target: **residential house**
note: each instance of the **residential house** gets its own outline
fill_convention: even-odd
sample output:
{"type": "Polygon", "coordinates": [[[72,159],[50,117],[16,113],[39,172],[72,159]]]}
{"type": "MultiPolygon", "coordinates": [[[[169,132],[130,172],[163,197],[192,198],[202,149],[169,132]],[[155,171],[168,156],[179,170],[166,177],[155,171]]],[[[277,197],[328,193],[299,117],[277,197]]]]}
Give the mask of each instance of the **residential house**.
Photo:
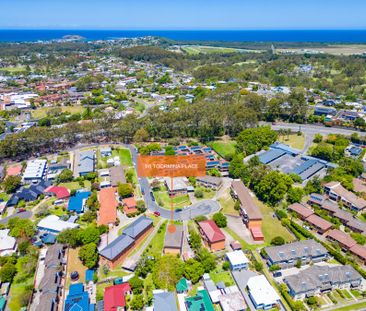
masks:
{"type": "Polygon", "coordinates": [[[47,160],[40,159],[38,160],[32,160],[27,162],[27,166],[23,174],[23,179],[24,183],[33,183],[41,181],[45,178],[47,167],[47,160]]]}
{"type": "Polygon", "coordinates": [[[209,296],[208,292],[205,290],[198,290],[196,296],[188,297],[185,300],[185,304],[188,311],[198,311],[196,310],[205,311],[214,311],[214,309],[209,296]]]}
{"type": "Polygon", "coordinates": [[[326,249],[319,243],[311,239],[311,240],[298,241],[278,246],[274,246],[266,247],[265,249],[267,256],[267,261],[270,266],[274,265],[278,265],[282,269],[294,267],[299,259],[303,264],[319,262],[324,261],[328,259],[328,253],[326,249]]]}
{"type": "Polygon", "coordinates": [[[16,205],[20,202],[19,201],[23,200],[26,202],[31,202],[37,200],[39,196],[43,194],[44,190],[50,186],[51,184],[50,182],[42,180],[42,181],[36,184],[33,184],[28,187],[21,187],[17,192],[13,194],[9,200],[6,205],[7,207],[16,205]]]}
{"type": "Polygon", "coordinates": [[[115,188],[111,187],[107,188],[105,188],[101,189],[98,193],[98,199],[100,203],[100,207],[98,213],[98,225],[114,225],[117,219],[117,209],[118,203],[116,197],[116,193],[115,188]]]}
{"type": "Polygon", "coordinates": [[[91,150],[86,150],[88,151],[81,151],[79,155],[79,160],[76,168],[77,173],[79,176],[83,176],[87,175],[87,174],[95,171],[95,151],[91,150]]]}
{"type": "Polygon", "coordinates": [[[17,249],[17,243],[15,238],[11,236],[9,236],[10,229],[4,229],[0,230],[0,256],[2,256],[11,255],[15,253],[17,249]]]}
{"type": "Polygon", "coordinates": [[[48,186],[44,191],[45,194],[49,196],[56,196],[58,200],[62,199],[66,199],[70,197],[70,192],[68,188],[60,186],[48,186]]]}
{"type": "Polygon", "coordinates": [[[61,300],[62,292],[62,288],[63,268],[65,264],[65,256],[64,249],[63,245],[59,244],[55,244],[48,247],[44,260],[44,273],[38,288],[40,295],[39,301],[36,307],[38,311],[57,311],[59,306],[59,301],[61,300]]]}
{"type": "Polygon", "coordinates": [[[244,222],[248,228],[251,232],[252,236],[255,241],[263,241],[264,237],[262,231],[261,232],[262,218],[263,218],[258,206],[255,203],[248,189],[246,188],[241,180],[233,180],[231,187],[232,193],[235,198],[239,200],[240,204],[240,214],[242,217],[244,222]]]}
{"type": "Polygon", "coordinates": [[[164,241],[163,253],[166,254],[181,255],[183,243],[184,234],[182,226],[177,225],[175,226],[175,230],[174,232],[170,232],[168,228],[167,228],[164,241]]]}
{"type": "Polygon", "coordinates": [[[90,303],[89,297],[89,293],[88,292],[84,290],[84,285],[81,283],[77,283],[75,284],[71,284],[69,288],[69,292],[66,298],[64,306],[64,311],[82,310],[85,311],[94,310],[94,306],[90,303]]]}
{"type": "Polygon", "coordinates": [[[149,218],[145,216],[142,216],[130,224],[123,230],[122,234],[101,250],[99,252],[100,256],[100,261],[101,265],[105,264],[114,269],[124,261],[133,248],[139,244],[151,231],[153,227],[153,221],[149,218]]]}
{"type": "Polygon", "coordinates": [[[326,220],[322,218],[317,215],[313,214],[306,218],[306,222],[310,224],[312,227],[316,229],[319,234],[323,234],[327,232],[332,228],[333,228],[333,224],[326,220]]]}
{"type": "Polygon", "coordinates": [[[172,292],[164,292],[166,291],[158,293],[154,293],[153,298],[153,310],[156,311],[178,311],[175,294],[172,292]]]}
{"type": "Polygon", "coordinates": [[[78,214],[84,212],[85,205],[88,198],[90,197],[91,193],[90,191],[83,190],[79,190],[71,197],[70,198],[68,204],[68,211],[72,212],[76,212],[78,214]]]}
{"type": "Polygon", "coordinates": [[[176,292],[179,294],[183,293],[187,293],[190,289],[190,281],[184,278],[182,278],[177,282],[176,287],[176,292]]]}
{"type": "Polygon", "coordinates": [[[60,232],[67,229],[71,229],[79,227],[79,225],[75,223],[70,222],[61,220],[58,216],[54,215],[49,215],[42,219],[41,219],[37,225],[38,230],[45,232],[58,234],[60,232]]]}
{"type": "Polygon", "coordinates": [[[270,284],[264,275],[256,275],[258,276],[253,276],[249,278],[247,285],[248,294],[250,298],[256,309],[263,309],[265,310],[273,308],[280,305],[280,298],[275,290],[270,284]]]}
{"type": "Polygon", "coordinates": [[[209,247],[211,251],[217,251],[225,249],[225,236],[223,233],[213,220],[207,220],[199,222],[198,221],[199,230],[203,239],[205,244],[209,247]]]}
{"type": "Polygon", "coordinates": [[[128,197],[130,198],[125,198],[122,200],[123,208],[124,213],[127,215],[136,213],[138,211],[137,208],[137,203],[135,199],[135,197],[128,197]]]}
{"type": "Polygon", "coordinates": [[[351,238],[348,234],[344,233],[344,232],[337,229],[333,229],[327,234],[327,238],[331,241],[337,242],[341,247],[344,251],[347,251],[357,244],[357,242],[351,238]]]}
{"type": "Polygon", "coordinates": [[[288,286],[290,295],[295,299],[302,299],[340,288],[340,289],[347,288],[360,288],[363,278],[351,265],[329,266],[324,266],[314,265],[295,274],[285,277],[284,281],[288,286]]]}
{"type": "Polygon", "coordinates": [[[132,294],[131,289],[129,283],[122,283],[124,284],[120,284],[111,286],[105,288],[104,293],[104,311],[109,311],[126,310],[126,295],[128,294],[132,294]]]}
{"type": "Polygon", "coordinates": [[[199,186],[201,186],[212,189],[217,191],[221,186],[222,184],[222,180],[220,177],[208,176],[204,176],[202,177],[198,177],[197,176],[196,181],[199,186]]]}
{"type": "Polygon", "coordinates": [[[102,157],[108,157],[112,156],[112,149],[109,147],[105,147],[100,149],[100,153],[102,157]]]}
{"type": "Polygon", "coordinates": [[[295,203],[288,206],[288,210],[297,214],[297,215],[301,220],[305,220],[310,216],[314,214],[314,211],[310,208],[300,203],[295,203]]]}
{"type": "Polygon", "coordinates": [[[226,253],[226,257],[228,260],[230,264],[231,270],[236,270],[247,269],[248,267],[249,261],[242,250],[237,250],[230,252],[226,253]]]}
{"type": "Polygon", "coordinates": [[[168,190],[169,195],[172,196],[179,195],[183,195],[187,194],[188,190],[187,182],[185,177],[177,177],[172,179],[169,177],[165,177],[164,180],[166,186],[168,190]]]}
{"type": "Polygon", "coordinates": [[[123,168],[120,166],[114,166],[109,168],[110,182],[112,187],[117,187],[119,183],[123,183],[122,184],[126,183],[126,181],[123,168]]]}
{"type": "Polygon", "coordinates": [[[358,211],[356,212],[363,210],[366,206],[366,201],[363,199],[358,197],[353,193],[345,189],[340,183],[341,182],[334,182],[334,181],[328,183],[324,185],[324,190],[326,194],[330,197],[330,199],[337,201],[341,201],[344,205],[353,210],[358,211]]]}

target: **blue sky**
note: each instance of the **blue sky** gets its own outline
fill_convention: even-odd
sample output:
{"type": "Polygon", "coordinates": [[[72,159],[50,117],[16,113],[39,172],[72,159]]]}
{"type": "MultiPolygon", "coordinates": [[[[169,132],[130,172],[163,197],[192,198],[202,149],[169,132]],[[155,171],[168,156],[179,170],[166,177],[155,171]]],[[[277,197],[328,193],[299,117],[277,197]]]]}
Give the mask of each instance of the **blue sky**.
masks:
{"type": "Polygon", "coordinates": [[[203,29],[366,29],[366,0],[228,0],[98,0],[0,0],[0,28],[41,28],[64,29],[203,29]]]}

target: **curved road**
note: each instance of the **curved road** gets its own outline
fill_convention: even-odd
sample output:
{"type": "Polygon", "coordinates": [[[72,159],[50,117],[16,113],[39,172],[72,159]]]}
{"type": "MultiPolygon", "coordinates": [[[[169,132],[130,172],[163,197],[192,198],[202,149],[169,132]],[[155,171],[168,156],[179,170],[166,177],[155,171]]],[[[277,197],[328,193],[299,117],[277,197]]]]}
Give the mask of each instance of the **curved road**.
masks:
{"type": "MultiPolygon", "coordinates": [[[[213,200],[202,200],[183,209],[180,212],[174,211],[173,218],[175,220],[188,220],[203,215],[207,215],[216,212],[220,210],[220,205],[217,201],[213,200]]],[[[155,199],[153,200],[149,183],[147,178],[142,177],[138,179],[145,202],[148,209],[153,212],[159,212],[162,218],[171,219],[171,211],[161,207],[156,203],[155,199]]],[[[137,172],[137,149],[131,145],[126,146],[130,149],[132,157],[133,164],[137,172]]]]}

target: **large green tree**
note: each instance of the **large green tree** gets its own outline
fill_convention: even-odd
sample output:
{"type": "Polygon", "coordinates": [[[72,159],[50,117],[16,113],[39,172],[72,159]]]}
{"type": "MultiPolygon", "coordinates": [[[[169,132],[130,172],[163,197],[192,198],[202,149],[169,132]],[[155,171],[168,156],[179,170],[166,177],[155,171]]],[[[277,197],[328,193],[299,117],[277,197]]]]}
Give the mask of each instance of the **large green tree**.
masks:
{"type": "Polygon", "coordinates": [[[97,245],[94,243],[90,243],[83,246],[79,249],[79,257],[83,264],[90,269],[95,267],[97,265],[99,256],[98,255],[97,245]]]}

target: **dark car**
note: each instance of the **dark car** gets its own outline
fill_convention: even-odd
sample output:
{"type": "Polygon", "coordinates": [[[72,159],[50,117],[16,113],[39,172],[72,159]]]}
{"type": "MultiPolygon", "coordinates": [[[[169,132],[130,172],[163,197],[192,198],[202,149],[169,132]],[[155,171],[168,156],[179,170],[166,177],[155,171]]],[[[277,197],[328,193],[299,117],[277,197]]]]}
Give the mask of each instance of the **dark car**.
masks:
{"type": "Polygon", "coordinates": [[[177,211],[175,212],[182,212],[184,210],[180,208],[179,208],[175,210],[177,211]]]}
{"type": "Polygon", "coordinates": [[[150,192],[150,194],[152,201],[155,201],[155,198],[152,192],[150,192]]]}
{"type": "Polygon", "coordinates": [[[17,213],[22,213],[26,211],[27,210],[23,208],[19,208],[17,211],[17,213]]]}
{"type": "Polygon", "coordinates": [[[144,195],[145,194],[144,189],[141,189],[142,195],[144,195]]]}
{"type": "Polygon", "coordinates": [[[282,272],[278,271],[273,273],[273,277],[278,277],[282,276],[282,272]]]}

